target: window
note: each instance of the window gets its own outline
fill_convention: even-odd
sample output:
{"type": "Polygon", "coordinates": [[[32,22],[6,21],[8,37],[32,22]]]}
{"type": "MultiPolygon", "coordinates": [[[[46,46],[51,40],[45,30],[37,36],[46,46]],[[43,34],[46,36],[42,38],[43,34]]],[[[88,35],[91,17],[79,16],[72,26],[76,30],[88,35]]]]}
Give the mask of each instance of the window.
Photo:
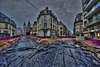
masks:
{"type": "Polygon", "coordinates": [[[81,20],[83,20],[83,17],[81,15],[81,20]]]}
{"type": "Polygon", "coordinates": [[[44,20],[47,20],[47,18],[48,17],[44,16],[44,20]]]}
{"type": "Polygon", "coordinates": [[[8,22],[8,18],[5,18],[5,22],[8,22]]]}
{"type": "Polygon", "coordinates": [[[60,31],[61,36],[62,35],[62,31],[60,31]]]}
{"type": "Polygon", "coordinates": [[[52,21],[52,16],[51,18],[51,23],[52,21]]]}
{"type": "Polygon", "coordinates": [[[0,22],[2,20],[1,16],[0,18],[0,22]]]}
{"type": "Polygon", "coordinates": [[[53,28],[54,30],[54,26],[53,24],[53,28]]]}
{"type": "Polygon", "coordinates": [[[44,27],[46,30],[47,26],[47,23],[44,23],[44,27]]]}
{"type": "Polygon", "coordinates": [[[51,24],[51,30],[52,28],[52,22],[51,24]]]}
{"type": "Polygon", "coordinates": [[[77,16],[77,20],[78,22],[78,18],[77,16]]]}
{"type": "Polygon", "coordinates": [[[59,28],[62,29],[62,27],[59,28]]]}
{"type": "Polygon", "coordinates": [[[54,18],[53,20],[53,24],[55,22],[54,18]]]}
{"type": "Polygon", "coordinates": [[[5,24],[5,29],[8,29],[8,24],[5,24]]]}

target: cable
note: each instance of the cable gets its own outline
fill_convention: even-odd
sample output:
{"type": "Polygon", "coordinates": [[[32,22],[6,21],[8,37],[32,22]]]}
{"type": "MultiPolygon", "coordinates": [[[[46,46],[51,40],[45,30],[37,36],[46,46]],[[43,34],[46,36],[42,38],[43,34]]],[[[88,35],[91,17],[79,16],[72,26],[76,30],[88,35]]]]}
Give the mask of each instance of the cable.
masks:
{"type": "Polygon", "coordinates": [[[39,9],[33,5],[32,3],[27,0],[26,1],[31,5],[33,6],[31,7],[33,7],[37,10],[39,11],[39,9]]]}

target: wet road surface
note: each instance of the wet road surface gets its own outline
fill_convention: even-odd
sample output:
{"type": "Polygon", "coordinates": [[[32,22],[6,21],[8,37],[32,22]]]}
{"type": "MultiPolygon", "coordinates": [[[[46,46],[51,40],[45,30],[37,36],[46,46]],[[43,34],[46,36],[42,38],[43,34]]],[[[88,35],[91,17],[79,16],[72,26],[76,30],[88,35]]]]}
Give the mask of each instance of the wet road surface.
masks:
{"type": "Polygon", "coordinates": [[[21,39],[11,46],[5,49],[1,50],[0,51],[0,67],[100,67],[100,63],[95,60],[95,58],[90,55],[89,51],[88,51],[81,47],[76,47],[73,41],[57,41],[51,44],[41,43],[39,43],[28,37],[23,36],[21,39]],[[35,53],[36,52],[37,52],[34,56],[29,59],[30,56],[35,53]],[[36,50],[36,48],[38,45],[39,47],[36,50]]]}

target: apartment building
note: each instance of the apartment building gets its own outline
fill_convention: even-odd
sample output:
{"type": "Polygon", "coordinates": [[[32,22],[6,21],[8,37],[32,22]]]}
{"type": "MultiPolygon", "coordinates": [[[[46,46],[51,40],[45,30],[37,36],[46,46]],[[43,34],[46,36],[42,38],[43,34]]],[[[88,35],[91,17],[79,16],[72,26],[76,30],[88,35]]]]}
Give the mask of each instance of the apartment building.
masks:
{"type": "Polygon", "coordinates": [[[68,30],[64,24],[60,21],[59,23],[58,21],[58,36],[64,36],[68,35],[68,30]]]}
{"type": "Polygon", "coordinates": [[[57,25],[57,21],[58,23],[57,18],[52,11],[53,10],[48,10],[48,7],[45,8],[45,9],[41,11],[37,18],[38,25],[37,23],[38,27],[38,36],[57,36],[58,35],[57,30],[58,32],[57,25]]]}
{"type": "Polygon", "coordinates": [[[76,16],[74,23],[74,35],[77,36],[82,36],[83,30],[83,20],[82,13],[78,13],[76,16]]]}
{"type": "Polygon", "coordinates": [[[33,24],[32,29],[30,33],[32,35],[37,35],[38,31],[37,33],[37,22],[36,20],[33,24]]]}
{"type": "Polygon", "coordinates": [[[99,38],[100,40],[100,0],[82,0],[83,16],[84,17],[83,24],[83,28],[84,32],[83,32],[86,37],[97,38],[98,39],[99,38]]]}
{"type": "Polygon", "coordinates": [[[0,12],[0,37],[7,37],[12,36],[16,36],[16,23],[4,14],[0,12]]]}

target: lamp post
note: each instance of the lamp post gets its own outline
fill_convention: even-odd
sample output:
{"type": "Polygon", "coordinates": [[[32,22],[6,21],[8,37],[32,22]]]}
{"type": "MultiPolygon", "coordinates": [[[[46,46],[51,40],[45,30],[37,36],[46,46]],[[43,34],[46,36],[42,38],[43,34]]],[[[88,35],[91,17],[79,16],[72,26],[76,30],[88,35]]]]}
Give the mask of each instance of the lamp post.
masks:
{"type": "Polygon", "coordinates": [[[10,37],[11,35],[11,21],[12,17],[11,16],[10,23],[10,37]]]}

